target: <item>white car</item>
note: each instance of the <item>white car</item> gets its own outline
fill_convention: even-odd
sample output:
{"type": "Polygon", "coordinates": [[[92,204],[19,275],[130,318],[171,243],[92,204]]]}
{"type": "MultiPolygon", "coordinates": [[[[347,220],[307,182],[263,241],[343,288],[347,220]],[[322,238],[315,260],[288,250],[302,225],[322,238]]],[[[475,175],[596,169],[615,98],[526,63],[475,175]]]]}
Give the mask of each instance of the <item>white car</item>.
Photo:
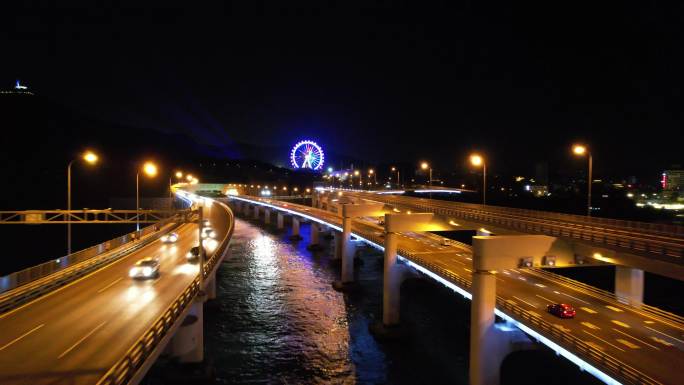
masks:
{"type": "Polygon", "coordinates": [[[129,272],[129,276],[134,279],[142,279],[159,278],[159,271],[160,263],[158,258],[146,258],[139,261],[131,268],[129,272]]]}
{"type": "Polygon", "coordinates": [[[161,238],[160,238],[163,243],[175,243],[178,239],[179,237],[177,233],[173,232],[162,235],[161,238]]]}

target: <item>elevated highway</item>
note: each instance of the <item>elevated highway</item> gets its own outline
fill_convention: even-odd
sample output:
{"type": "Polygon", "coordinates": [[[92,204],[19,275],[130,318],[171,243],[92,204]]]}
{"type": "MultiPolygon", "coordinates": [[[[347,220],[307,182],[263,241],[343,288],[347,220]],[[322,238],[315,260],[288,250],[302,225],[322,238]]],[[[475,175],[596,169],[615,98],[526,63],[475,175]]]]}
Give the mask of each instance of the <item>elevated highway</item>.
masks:
{"type": "MultiPolygon", "coordinates": [[[[496,314],[607,383],[660,384],[679,383],[679,376],[668,369],[684,364],[684,319],[675,315],[650,308],[643,308],[627,305],[613,295],[538,269],[506,269],[496,274],[496,314]],[[546,306],[552,303],[572,303],[578,311],[577,318],[562,320],[546,312],[546,306]]],[[[468,245],[453,243],[446,247],[439,236],[427,233],[406,232],[399,234],[398,251],[401,262],[444,284],[467,298],[471,298],[472,267],[473,252],[468,245]]],[[[249,205],[312,221],[341,232],[342,219],[336,212],[262,198],[241,196],[229,198],[238,206],[249,205]]],[[[352,221],[352,235],[380,249],[384,249],[385,239],[384,228],[370,217],[352,221]]]]}
{"type": "MultiPolygon", "coordinates": [[[[183,331],[189,317],[199,317],[199,337],[196,333],[192,336],[194,345],[201,342],[201,304],[209,296],[215,295],[215,270],[224,256],[233,230],[232,212],[223,204],[209,200],[185,196],[194,205],[201,201],[204,217],[210,221],[217,234],[216,239],[207,243],[207,260],[203,264],[187,262],[186,253],[199,243],[199,231],[197,218],[187,223],[180,223],[175,230],[180,237],[176,243],[162,243],[158,236],[174,227],[164,227],[154,235],[156,239],[119,257],[92,271],[33,299],[0,314],[0,384],[134,384],[139,382],[157,357],[164,349],[184,355],[197,350],[197,346],[179,348],[183,341],[175,343],[176,333],[188,333],[183,331]],[[138,281],[129,277],[129,271],[136,262],[147,257],[155,257],[160,259],[160,274],[157,279],[138,281]]],[[[199,346],[200,357],[203,346],[199,346]]]]}

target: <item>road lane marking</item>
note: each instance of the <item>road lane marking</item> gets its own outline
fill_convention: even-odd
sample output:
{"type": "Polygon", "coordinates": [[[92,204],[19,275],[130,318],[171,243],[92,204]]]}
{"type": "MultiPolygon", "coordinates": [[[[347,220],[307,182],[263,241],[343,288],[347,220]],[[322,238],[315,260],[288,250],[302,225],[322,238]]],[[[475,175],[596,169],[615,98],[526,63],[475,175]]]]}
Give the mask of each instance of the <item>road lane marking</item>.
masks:
{"type": "Polygon", "coordinates": [[[100,293],[112,286],[118,282],[122,280],[122,277],[120,277],[106,286],[98,290],[97,293],[100,293]]]}
{"type": "Polygon", "coordinates": [[[468,269],[469,268],[464,268],[465,271],[472,273],[472,270],[468,269]]]}
{"type": "Polygon", "coordinates": [[[101,323],[88,333],[80,339],[69,348],[57,357],[59,359],[66,355],[86,339],[100,328],[107,322],[105,321],[101,323]]]}
{"type": "Polygon", "coordinates": [[[517,305],[517,302],[514,301],[510,299],[508,299],[505,301],[513,305],[517,305]]]}
{"type": "Polygon", "coordinates": [[[611,322],[617,325],[621,326],[625,328],[630,328],[630,325],[627,324],[623,322],[616,320],[611,320],[611,322]]]}
{"type": "Polygon", "coordinates": [[[0,352],[1,351],[17,342],[28,335],[44,326],[44,324],[42,324],[28,331],[22,335],[9,342],[0,348],[0,352]]]}
{"type": "Polygon", "coordinates": [[[602,329],[601,328],[591,323],[584,321],[586,322],[581,322],[581,324],[591,329],[598,330],[602,329]]]}
{"type": "Polygon", "coordinates": [[[656,321],[649,320],[645,320],[644,323],[649,324],[654,324],[655,322],[656,321]]]}
{"type": "Polygon", "coordinates": [[[632,349],[640,349],[640,346],[637,345],[629,341],[622,339],[616,339],[616,341],[632,349]]]}
{"type": "Polygon", "coordinates": [[[611,329],[630,338],[650,347],[654,348],[656,350],[660,350],[659,348],[644,341],[629,334],[617,329],[613,328],[611,329]]]}
{"type": "Polygon", "coordinates": [[[673,344],[667,341],[660,338],[654,336],[650,336],[650,338],[654,341],[662,344],[668,347],[674,346],[673,344]]]}
{"type": "Polygon", "coordinates": [[[539,287],[542,288],[547,287],[544,285],[539,283],[535,283],[534,285],[539,287]]]}
{"type": "Polygon", "coordinates": [[[592,309],[587,307],[581,307],[580,309],[588,313],[592,314],[596,314],[598,312],[592,309]]]}
{"type": "Polygon", "coordinates": [[[537,308],[537,306],[518,297],[514,296],[512,297],[534,308],[537,308]]]}
{"type": "Polygon", "coordinates": [[[557,324],[553,324],[554,326],[555,327],[560,330],[567,333],[571,332],[571,329],[563,326],[564,325],[557,324]]]}
{"type": "Polygon", "coordinates": [[[543,299],[544,300],[548,302],[554,304],[552,303],[556,303],[554,301],[550,300],[549,299],[537,294],[534,295],[536,296],[543,299]]]}
{"type": "Polygon", "coordinates": [[[593,334],[585,330],[582,331],[605,343],[611,346],[620,351],[625,352],[623,349],[593,334]]]}
{"type": "Polygon", "coordinates": [[[609,305],[605,305],[605,307],[616,312],[623,312],[623,310],[613,306],[609,305]]]}
{"type": "Polygon", "coordinates": [[[681,340],[675,337],[669,335],[665,333],[652,328],[647,326],[643,326],[646,327],[646,328],[661,334],[673,339],[682,343],[684,343],[684,341],[681,340]]]}

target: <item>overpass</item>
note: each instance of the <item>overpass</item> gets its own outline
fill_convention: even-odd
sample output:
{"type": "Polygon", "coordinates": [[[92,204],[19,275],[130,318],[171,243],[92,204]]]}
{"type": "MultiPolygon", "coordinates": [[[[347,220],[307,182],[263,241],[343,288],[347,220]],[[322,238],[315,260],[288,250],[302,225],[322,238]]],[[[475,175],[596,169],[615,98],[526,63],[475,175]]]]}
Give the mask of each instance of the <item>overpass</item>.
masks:
{"type": "MultiPolygon", "coordinates": [[[[224,256],[233,231],[233,213],[224,203],[179,192],[179,196],[192,206],[192,214],[147,216],[143,213],[124,213],[106,210],[93,217],[78,216],[78,211],[57,213],[57,219],[42,215],[34,216],[38,223],[68,221],[101,222],[107,220],[135,223],[143,220],[157,223],[140,231],[135,237],[127,236],[108,242],[77,258],[67,257],[4,278],[5,290],[0,297],[0,384],[137,384],[162,352],[175,356],[182,362],[195,362],[203,360],[202,302],[215,296],[215,272],[224,256]],[[136,262],[148,256],[160,259],[160,278],[147,281],[135,281],[129,277],[129,271],[136,262]],[[207,255],[200,263],[188,263],[185,254],[198,243],[207,255]],[[203,220],[207,218],[217,235],[215,240],[203,241],[200,236],[203,220]],[[172,244],[161,243],[160,236],[171,231],[179,234],[179,240],[172,244]]],[[[5,217],[10,220],[27,216],[16,213],[5,217]]]]}
{"type": "Polygon", "coordinates": [[[684,227],[671,225],[656,224],[520,209],[402,196],[381,194],[369,191],[344,191],[345,195],[361,201],[382,202],[403,211],[431,212],[457,224],[454,230],[475,229],[501,235],[510,234],[544,234],[558,239],[558,249],[537,264],[544,267],[560,267],[594,263],[607,263],[616,265],[616,293],[625,300],[635,304],[643,303],[643,272],[646,271],[684,281],[684,227]]]}
{"type": "MultiPolygon", "coordinates": [[[[496,294],[474,282],[481,273],[473,261],[482,257],[469,246],[453,242],[445,247],[441,237],[421,231],[401,231],[393,234],[387,227],[392,214],[386,214],[383,226],[371,216],[347,217],[348,206],[364,206],[340,199],[349,192],[337,193],[335,198],[324,200],[314,196],[314,207],[252,196],[232,196],[228,198],[235,211],[271,223],[271,214],[276,215],[277,227],[283,228],[287,217],[291,218],[293,237],[299,235],[301,221],[310,221],[312,244],[318,243],[320,229],[334,232],[336,253],[342,264],[342,284],[353,267],[348,261],[353,258],[351,236],[385,252],[385,274],[383,294],[383,324],[390,334],[399,323],[399,295],[401,281],[411,274],[407,271],[413,269],[445,285],[473,302],[471,329],[471,384],[498,383],[498,367],[507,354],[521,346],[514,330],[520,330],[608,384],[672,384],[680,382],[679,375],[670,369],[684,364],[684,318],[646,306],[634,306],[627,304],[615,295],[537,268],[505,268],[492,275],[496,294]],[[575,304],[579,315],[574,319],[561,320],[546,312],[546,304],[568,302],[575,304]],[[487,304],[481,300],[490,295],[493,299],[491,317],[487,318],[487,304]],[[494,323],[493,314],[506,321],[504,325],[494,323]]],[[[531,370],[540,363],[530,363],[531,370]]],[[[338,282],[337,288],[344,289],[338,282]]]]}

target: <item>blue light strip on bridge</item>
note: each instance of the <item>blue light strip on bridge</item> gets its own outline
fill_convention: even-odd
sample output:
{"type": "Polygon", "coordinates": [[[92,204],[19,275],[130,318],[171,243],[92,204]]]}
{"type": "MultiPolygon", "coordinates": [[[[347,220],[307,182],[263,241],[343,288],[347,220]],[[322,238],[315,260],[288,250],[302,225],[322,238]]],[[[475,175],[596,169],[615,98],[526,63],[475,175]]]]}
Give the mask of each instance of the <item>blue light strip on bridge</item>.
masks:
{"type": "MultiPolygon", "coordinates": [[[[525,325],[509,316],[500,310],[495,308],[495,314],[506,320],[537,340],[575,364],[582,370],[591,374],[608,385],[623,385],[621,383],[564,348],[525,325]]],[[[422,266],[415,263],[398,254],[398,259],[419,271],[439,282],[468,299],[472,301],[472,294],[422,266]]],[[[315,217],[298,212],[282,207],[262,202],[231,196],[228,199],[234,199],[250,203],[268,207],[306,218],[321,224],[328,226],[342,232],[341,227],[326,222],[315,217]]],[[[369,240],[357,234],[352,234],[380,251],[384,251],[384,247],[369,240]]]]}

